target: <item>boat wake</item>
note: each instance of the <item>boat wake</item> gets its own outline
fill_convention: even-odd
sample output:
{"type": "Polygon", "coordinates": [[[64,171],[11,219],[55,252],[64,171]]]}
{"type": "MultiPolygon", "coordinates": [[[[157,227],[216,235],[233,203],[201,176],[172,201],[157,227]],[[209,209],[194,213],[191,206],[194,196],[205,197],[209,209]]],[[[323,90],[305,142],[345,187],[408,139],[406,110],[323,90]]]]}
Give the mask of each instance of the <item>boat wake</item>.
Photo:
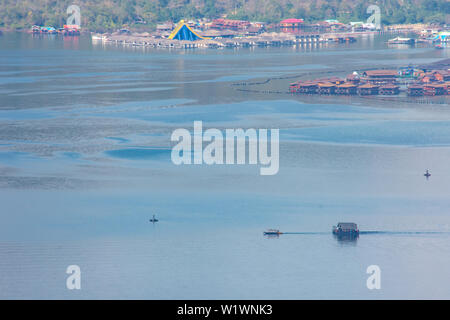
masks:
{"type": "MultiPolygon", "coordinates": [[[[439,234],[450,235],[450,231],[359,231],[359,234],[376,234],[397,235],[426,235],[439,234]]],[[[282,232],[283,235],[288,234],[309,235],[328,235],[331,233],[329,232],[282,232]]]]}
{"type": "Polygon", "coordinates": [[[281,234],[295,234],[312,235],[316,235],[331,234],[328,232],[284,232],[281,234]]]}
{"type": "Polygon", "coordinates": [[[360,231],[360,234],[376,234],[401,235],[418,235],[437,234],[450,234],[450,232],[440,231],[360,231]]]}

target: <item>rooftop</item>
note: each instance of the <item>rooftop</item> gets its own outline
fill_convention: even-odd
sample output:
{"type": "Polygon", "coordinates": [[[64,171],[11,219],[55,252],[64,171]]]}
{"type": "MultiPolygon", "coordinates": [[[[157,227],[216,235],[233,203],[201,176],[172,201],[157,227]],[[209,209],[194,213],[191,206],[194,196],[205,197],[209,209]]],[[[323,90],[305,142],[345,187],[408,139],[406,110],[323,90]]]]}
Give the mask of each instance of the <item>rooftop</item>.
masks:
{"type": "Polygon", "coordinates": [[[367,76],[397,76],[398,74],[397,70],[369,70],[364,72],[367,76]]]}
{"type": "Polygon", "coordinates": [[[304,20],[302,19],[289,18],[289,19],[282,20],[280,23],[282,24],[287,23],[304,23],[304,20]]]}
{"type": "Polygon", "coordinates": [[[356,88],[357,86],[357,85],[350,83],[345,83],[337,86],[340,88],[356,88]]]}
{"type": "Polygon", "coordinates": [[[373,88],[377,88],[380,87],[372,84],[367,83],[367,84],[360,85],[359,88],[365,88],[369,89],[373,88]]]}
{"type": "Polygon", "coordinates": [[[356,223],[340,222],[339,224],[338,222],[338,227],[339,227],[343,229],[357,229],[357,225],[356,223]]]}
{"type": "Polygon", "coordinates": [[[322,87],[336,87],[336,84],[330,82],[326,82],[324,83],[319,83],[319,86],[322,87]]]}

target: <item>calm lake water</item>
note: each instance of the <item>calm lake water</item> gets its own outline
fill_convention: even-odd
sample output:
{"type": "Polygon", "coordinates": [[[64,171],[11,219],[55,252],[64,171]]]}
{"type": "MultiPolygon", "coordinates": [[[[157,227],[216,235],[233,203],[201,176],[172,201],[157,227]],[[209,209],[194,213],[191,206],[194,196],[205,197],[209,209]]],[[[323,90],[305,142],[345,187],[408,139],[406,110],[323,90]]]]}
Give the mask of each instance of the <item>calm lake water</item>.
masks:
{"type": "Polygon", "coordinates": [[[450,299],[450,110],[447,98],[432,98],[427,105],[403,96],[380,99],[293,96],[286,93],[289,83],[297,79],[345,75],[360,69],[430,63],[450,56],[450,50],[436,50],[431,47],[387,47],[385,37],[367,36],[352,44],[273,48],[177,51],[137,48],[91,43],[90,38],[36,37],[5,33],[0,41],[0,298],[189,299],[450,299]],[[280,128],[280,170],[276,176],[261,176],[257,165],[175,166],[170,159],[170,135],[175,128],[192,129],[194,120],[202,120],[205,128],[280,128]],[[361,231],[380,231],[361,235],[357,241],[339,241],[331,235],[331,226],[341,221],[357,222],[361,231]],[[77,264],[82,271],[81,290],[66,290],[66,267],[77,264]],[[381,270],[381,290],[369,290],[366,285],[368,265],[378,265],[381,270]],[[261,233],[269,227],[295,233],[269,239],[261,233]],[[148,221],[154,213],[160,221],[154,225],[148,221]],[[427,182],[423,175],[426,168],[433,174],[427,182]]]}

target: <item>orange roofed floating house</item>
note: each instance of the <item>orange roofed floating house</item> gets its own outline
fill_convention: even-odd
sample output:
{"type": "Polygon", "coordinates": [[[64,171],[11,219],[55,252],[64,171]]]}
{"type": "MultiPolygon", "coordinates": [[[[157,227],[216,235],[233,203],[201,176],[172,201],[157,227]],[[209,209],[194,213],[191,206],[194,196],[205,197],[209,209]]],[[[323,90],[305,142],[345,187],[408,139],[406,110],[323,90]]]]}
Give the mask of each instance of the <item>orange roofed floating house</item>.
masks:
{"type": "Polygon", "coordinates": [[[396,95],[400,93],[400,90],[399,86],[391,84],[386,84],[388,85],[384,85],[379,88],[379,94],[384,95],[396,95]]]}
{"type": "Polygon", "coordinates": [[[407,95],[410,96],[423,96],[424,94],[424,88],[422,85],[416,84],[411,84],[413,85],[409,85],[407,89],[407,95]]]}
{"type": "Polygon", "coordinates": [[[337,94],[344,95],[353,95],[357,94],[357,90],[358,86],[354,84],[350,83],[345,83],[337,86],[335,93],[337,94]]]}
{"type": "Polygon", "coordinates": [[[334,94],[336,89],[336,84],[332,82],[327,82],[323,83],[319,83],[318,86],[319,86],[318,93],[321,94],[334,94]]]}
{"type": "Polygon", "coordinates": [[[427,84],[425,85],[424,86],[424,94],[428,96],[442,95],[446,95],[447,93],[447,85],[445,84],[427,84]]]}
{"type": "Polygon", "coordinates": [[[314,82],[310,82],[308,81],[306,82],[300,82],[298,85],[298,87],[297,92],[302,93],[309,94],[313,94],[317,93],[318,89],[318,83],[314,82]]]}
{"type": "Polygon", "coordinates": [[[374,84],[387,84],[392,83],[390,84],[396,83],[398,75],[398,71],[396,70],[369,70],[363,72],[361,80],[374,84]]]}
{"type": "Polygon", "coordinates": [[[359,95],[377,95],[379,92],[379,86],[368,83],[358,86],[358,91],[359,95]]]}
{"type": "Polygon", "coordinates": [[[426,83],[437,81],[439,82],[450,81],[450,71],[448,70],[434,70],[429,72],[423,73],[419,76],[421,81],[421,82],[426,83]]]}

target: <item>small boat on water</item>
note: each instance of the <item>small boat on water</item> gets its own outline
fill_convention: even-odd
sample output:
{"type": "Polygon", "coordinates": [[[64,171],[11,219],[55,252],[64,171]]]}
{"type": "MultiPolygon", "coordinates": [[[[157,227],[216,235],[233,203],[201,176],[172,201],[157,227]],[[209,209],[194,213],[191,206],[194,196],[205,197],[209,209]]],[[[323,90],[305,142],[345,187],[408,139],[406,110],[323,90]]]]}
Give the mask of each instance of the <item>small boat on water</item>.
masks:
{"type": "Polygon", "coordinates": [[[388,40],[388,44],[413,44],[415,43],[415,39],[411,38],[407,38],[398,37],[388,40]]]}
{"type": "Polygon", "coordinates": [[[160,221],[157,219],[156,218],[154,214],[152,219],[149,219],[150,222],[154,223],[160,221]]]}
{"type": "Polygon", "coordinates": [[[431,39],[423,38],[419,38],[415,40],[415,43],[431,43],[434,41],[431,39]]]}
{"type": "Polygon", "coordinates": [[[91,37],[92,40],[95,41],[105,41],[107,40],[107,36],[102,34],[92,34],[91,37]]]}
{"type": "Polygon", "coordinates": [[[264,231],[264,235],[280,235],[283,233],[281,232],[277,229],[269,229],[266,231],[264,231]]]}
{"type": "Polygon", "coordinates": [[[342,222],[341,222],[336,225],[338,226],[333,226],[332,231],[333,234],[337,236],[358,236],[359,234],[359,230],[356,223],[342,222]]]}

